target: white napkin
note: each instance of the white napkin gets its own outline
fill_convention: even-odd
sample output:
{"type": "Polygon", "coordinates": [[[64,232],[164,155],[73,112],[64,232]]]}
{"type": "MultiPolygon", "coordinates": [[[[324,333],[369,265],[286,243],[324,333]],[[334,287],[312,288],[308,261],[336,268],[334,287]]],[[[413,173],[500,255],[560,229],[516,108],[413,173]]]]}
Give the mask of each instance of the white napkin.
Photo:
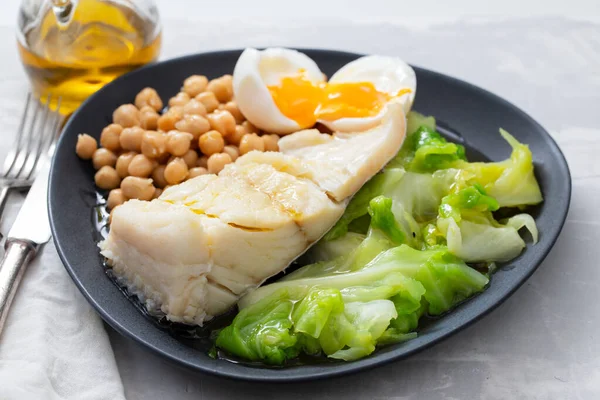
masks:
{"type": "MultiPolygon", "coordinates": [[[[86,301],[71,280],[61,262],[51,240],[41,251],[27,269],[12,305],[4,330],[0,338],[0,399],[5,400],[70,400],[125,399],[122,385],[112,349],[100,318],[86,301]]],[[[21,201],[12,201],[4,215],[3,232],[8,232],[7,228],[16,214],[21,201]]]]}

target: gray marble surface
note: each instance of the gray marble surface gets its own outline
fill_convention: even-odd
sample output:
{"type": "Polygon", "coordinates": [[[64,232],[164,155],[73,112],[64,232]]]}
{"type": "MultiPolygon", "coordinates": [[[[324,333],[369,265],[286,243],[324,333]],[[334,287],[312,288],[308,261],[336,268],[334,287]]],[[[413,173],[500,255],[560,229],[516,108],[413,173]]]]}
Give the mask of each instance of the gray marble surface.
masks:
{"type": "MultiPolygon", "coordinates": [[[[532,278],[498,309],[479,322],[455,336],[406,360],[349,377],[320,382],[285,385],[248,384],[195,374],[176,368],[108,329],[127,398],[131,400],[146,399],[227,399],[300,398],[331,399],[352,398],[375,399],[600,399],[600,266],[600,247],[597,243],[600,224],[600,164],[597,160],[600,152],[600,23],[558,17],[546,18],[472,18],[425,24],[394,22],[392,16],[382,20],[305,19],[287,20],[234,17],[204,20],[201,15],[179,17],[167,11],[163,17],[164,33],[163,58],[213,49],[253,46],[294,46],[328,48],[397,55],[414,64],[456,76],[492,91],[521,107],[548,129],[564,151],[570,165],[573,181],[572,207],[562,234],[549,256],[532,278]]],[[[4,156],[9,139],[15,130],[27,83],[16,56],[12,26],[0,24],[0,54],[4,60],[0,82],[0,115],[3,128],[0,156],[4,156]]],[[[13,213],[19,200],[15,197],[11,204],[13,213]]]]}

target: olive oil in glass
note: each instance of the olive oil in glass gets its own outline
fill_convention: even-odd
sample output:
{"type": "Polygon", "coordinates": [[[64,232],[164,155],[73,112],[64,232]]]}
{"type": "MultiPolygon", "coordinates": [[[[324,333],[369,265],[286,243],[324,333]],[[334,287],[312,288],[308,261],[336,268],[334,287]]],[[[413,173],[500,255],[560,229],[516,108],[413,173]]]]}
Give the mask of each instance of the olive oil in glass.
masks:
{"type": "Polygon", "coordinates": [[[19,16],[18,47],[21,59],[32,83],[34,93],[43,100],[51,93],[54,99],[61,97],[61,113],[70,115],[87,97],[120,75],[157,59],[161,45],[161,31],[156,8],[153,1],[141,0],[23,0],[19,16]]]}

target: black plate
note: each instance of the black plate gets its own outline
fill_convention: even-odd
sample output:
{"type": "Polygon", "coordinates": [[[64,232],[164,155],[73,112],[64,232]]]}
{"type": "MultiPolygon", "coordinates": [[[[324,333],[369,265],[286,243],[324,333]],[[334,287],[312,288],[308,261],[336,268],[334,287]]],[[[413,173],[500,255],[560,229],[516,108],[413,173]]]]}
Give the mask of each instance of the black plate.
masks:
{"type": "MultiPolygon", "coordinates": [[[[557,239],[567,214],[570,200],[571,182],[567,164],[557,145],[542,127],[522,111],[499,97],[465,82],[417,67],[418,90],[414,109],[422,113],[435,116],[446,133],[457,136],[472,152],[493,160],[504,160],[510,153],[510,148],[497,132],[499,127],[506,129],[520,141],[529,145],[533,153],[537,177],[541,185],[545,200],[541,206],[531,209],[541,234],[539,244],[528,247],[520,256],[501,268],[492,278],[489,289],[445,316],[433,321],[423,328],[416,339],[379,350],[369,357],[355,362],[334,362],[315,365],[301,365],[279,369],[233,363],[225,360],[212,359],[204,352],[188,346],[165,331],[160,329],[128,300],[105,274],[96,244],[97,234],[91,211],[96,201],[92,164],[79,160],[74,151],[78,133],[85,132],[98,138],[103,127],[110,123],[113,110],[122,104],[132,102],[136,94],[146,86],[153,86],[164,100],[177,93],[184,79],[193,74],[204,74],[210,78],[231,72],[241,51],[223,51],[188,56],[148,66],[121,77],[106,86],[85,102],[68,122],[60,140],[52,166],[49,187],[49,208],[52,231],[57,250],[67,270],[80,290],[107,323],[119,332],[172,361],[195,370],[233,378],[261,381],[293,381],[322,378],[355,372],[400,359],[432,345],[476,321],[509,297],[538,267],[557,239]]],[[[328,76],[360,54],[321,50],[302,50],[312,58],[328,76]]]]}

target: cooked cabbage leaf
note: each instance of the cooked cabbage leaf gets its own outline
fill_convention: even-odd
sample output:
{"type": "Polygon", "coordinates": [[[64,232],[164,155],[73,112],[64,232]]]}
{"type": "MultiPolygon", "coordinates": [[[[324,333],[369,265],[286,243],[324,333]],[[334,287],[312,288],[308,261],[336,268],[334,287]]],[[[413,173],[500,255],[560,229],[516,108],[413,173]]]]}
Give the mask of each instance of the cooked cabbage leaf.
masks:
{"type": "Polygon", "coordinates": [[[216,341],[216,346],[223,348],[238,356],[251,361],[262,361],[268,364],[281,364],[286,360],[298,356],[301,350],[297,335],[289,331],[293,324],[290,318],[294,303],[290,301],[291,297],[289,291],[285,289],[255,304],[253,309],[241,310],[230,325],[219,332],[216,341]]]}
{"type": "Polygon", "coordinates": [[[417,131],[419,128],[424,127],[434,130],[436,129],[436,122],[434,116],[426,116],[412,110],[407,116],[407,134],[409,135],[417,131]]]}
{"type": "Polygon", "coordinates": [[[507,261],[519,255],[527,245],[519,233],[525,227],[535,244],[539,238],[534,218],[524,212],[498,222],[493,213],[504,207],[524,207],[542,202],[542,195],[536,179],[530,150],[505,131],[499,131],[512,148],[510,158],[499,162],[467,162],[464,146],[446,141],[436,130],[435,119],[412,112],[407,117],[407,138],[397,156],[353,197],[341,219],[305,257],[311,263],[272,283],[247,294],[238,303],[240,311],[231,324],[219,333],[216,343],[218,347],[245,359],[280,365],[302,353],[352,361],[372,353],[377,347],[410,339],[416,336],[419,320],[424,315],[439,315],[484,289],[488,282],[487,276],[468,266],[465,262],[488,263],[490,275],[495,261],[507,261]]]}
{"type": "Polygon", "coordinates": [[[508,219],[502,223],[495,220],[491,212],[499,209],[499,203],[492,197],[488,196],[482,186],[477,183],[470,187],[459,190],[446,196],[442,200],[436,225],[437,229],[429,227],[427,232],[430,236],[427,241],[429,245],[438,245],[440,237],[446,239],[440,243],[444,243],[453,254],[468,262],[482,262],[507,261],[517,257],[526,246],[525,242],[518,233],[523,226],[527,228],[531,234],[534,242],[537,242],[537,228],[532,217],[527,214],[520,214],[508,219]]]}
{"type": "Polygon", "coordinates": [[[374,177],[362,187],[358,193],[354,196],[348,205],[343,215],[333,228],[325,235],[325,240],[332,240],[340,237],[344,235],[348,232],[348,227],[351,222],[359,218],[368,214],[368,207],[371,200],[376,197],[390,190],[400,182],[405,172],[404,170],[398,169],[394,170],[388,170],[384,173],[379,174],[374,177]]]}
{"type": "Polygon", "coordinates": [[[371,227],[374,229],[379,229],[396,245],[402,244],[405,240],[405,235],[398,224],[392,211],[392,199],[384,196],[378,196],[370,201],[368,209],[368,212],[371,217],[371,227]]]}
{"type": "Polygon", "coordinates": [[[520,214],[506,220],[506,224],[498,223],[490,217],[481,216],[480,218],[464,219],[457,221],[452,218],[440,218],[437,222],[437,227],[442,236],[446,238],[446,245],[453,254],[468,262],[475,262],[508,261],[519,255],[526,246],[525,242],[518,233],[521,228],[526,227],[535,242],[537,242],[538,231],[533,218],[527,214],[520,214]]]}
{"type": "Polygon", "coordinates": [[[467,210],[476,212],[495,211],[499,209],[498,202],[492,197],[488,196],[482,186],[477,183],[470,187],[462,189],[455,193],[451,193],[443,198],[439,210],[439,215],[443,218],[452,218],[457,222],[461,220],[463,210],[467,210]]]}
{"type": "Polygon", "coordinates": [[[282,280],[260,288],[244,296],[239,302],[240,312],[231,324],[219,333],[215,345],[233,354],[250,360],[281,365],[285,360],[296,357],[309,343],[306,353],[314,354],[318,351],[332,358],[352,360],[368,355],[379,345],[408,339],[415,336],[406,334],[415,329],[419,317],[425,313],[437,315],[447,311],[463,300],[483,289],[488,282],[488,278],[470,267],[443,248],[419,251],[404,244],[383,252],[360,269],[352,271],[340,270],[341,265],[334,260],[311,266],[302,274],[291,275],[282,280]]]}
{"type": "Polygon", "coordinates": [[[466,161],[465,148],[461,145],[446,141],[440,134],[433,129],[423,126],[408,137],[408,145],[411,150],[412,158],[408,157],[404,158],[404,166],[408,171],[425,172],[432,172],[439,169],[443,169],[452,167],[459,161],[466,161]]]}
{"type": "Polygon", "coordinates": [[[504,130],[500,129],[501,136],[513,147],[510,158],[500,162],[483,163],[485,162],[465,163],[459,167],[472,176],[471,181],[478,183],[483,186],[487,193],[497,201],[500,207],[512,207],[539,204],[543,199],[540,188],[534,174],[534,168],[531,151],[528,146],[517,141],[514,137],[504,130]]]}
{"type": "MultiPolygon", "coordinates": [[[[420,127],[408,135],[398,155],[383,170],[370,181],[354,196],[345,213],[325,237],[325,241],[337,239],[345,235],[355,220],[368,221],[369,216],[368,212],[369,202],[374,198],[382,195],[393,199],[392,210],[407,236],[406,243],[416,248],[423,245],[422,230],[422,222],[435,220],[443,197],[464,189],[469,189],[463,195],[475,194],[472,190],[482,190],[488,200],[498,204],[493,208],[535,205],[543,200],[539,186],[535,178],[531,152],[527,146],[520,143],[507,132],[501,129],[500,133],[513,149],[510,158],[500,162],[477,162],[471,163],[464,160],[464,147],[447,142],[441,135],[433,130],[432,121],[427,119],[428,125],[420,127]],[[425,172],[420,168],[424,165],[434,166],[439,169],[432,172],[425,172]],[[429,157],[431,161],[423,161],[429,157]]],[[[424,121],[424,116],[412,116],[413,121],[424,121]]]]}

